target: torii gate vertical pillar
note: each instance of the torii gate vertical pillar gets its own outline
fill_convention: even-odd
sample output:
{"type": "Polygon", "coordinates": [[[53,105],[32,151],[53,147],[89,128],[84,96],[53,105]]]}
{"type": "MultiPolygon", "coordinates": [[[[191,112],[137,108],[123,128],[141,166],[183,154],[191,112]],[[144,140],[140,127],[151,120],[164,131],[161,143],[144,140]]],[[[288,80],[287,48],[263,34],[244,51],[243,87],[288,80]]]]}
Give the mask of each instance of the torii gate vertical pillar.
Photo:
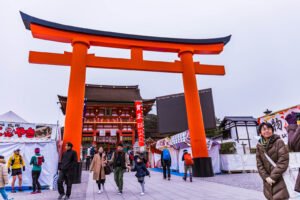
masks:
{"type": "Polygon", "coordinates": [[[194,158],[194,163],[193,172],[194,176],[199,177],[210,177],[214,175],[212,165],[211,158],[208,156],[208,152],[206,144],[206,138],[200,102],[199,94],[197,86],[195,70],[193,60],[193,50],[184,50],[179,53],[183,66],[183,79],[185,99],[187,115],[189,131],[190,133],[192,153],[194,158]]]}
{"type": "Polygon", "coordinates": [[[86,68],[86,63],[87,51],[89,47],[89,42],[82,39],[73,40],[72,44],[73,48],[72,58],[71,61],[70,76],[68,94],[66,110],[65,127],[63,141],[64,147],[67,142],[71,142],[74,146],[73,148],[77,153],[79,160],[80,158],[80,152],[82,136],[83,113],[85,90],[86,68]]]}

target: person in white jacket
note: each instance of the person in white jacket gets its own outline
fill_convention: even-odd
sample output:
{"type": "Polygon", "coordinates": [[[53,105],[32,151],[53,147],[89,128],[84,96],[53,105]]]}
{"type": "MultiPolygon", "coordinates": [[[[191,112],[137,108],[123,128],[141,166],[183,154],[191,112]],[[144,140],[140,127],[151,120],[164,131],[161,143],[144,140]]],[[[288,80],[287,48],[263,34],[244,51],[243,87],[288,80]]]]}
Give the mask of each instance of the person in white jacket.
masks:
{"type": "Polygon", "coordinates": [[[0,193],[3,199],[6,200],[11,200],[13,199],[8,199],[8,196],[5,190],[5,185],[9,184],[8,183],[8,169],[6,167],[5,163],[6,163],[4,159],[4,158],[5,157],[0,155],[0,193]]]}

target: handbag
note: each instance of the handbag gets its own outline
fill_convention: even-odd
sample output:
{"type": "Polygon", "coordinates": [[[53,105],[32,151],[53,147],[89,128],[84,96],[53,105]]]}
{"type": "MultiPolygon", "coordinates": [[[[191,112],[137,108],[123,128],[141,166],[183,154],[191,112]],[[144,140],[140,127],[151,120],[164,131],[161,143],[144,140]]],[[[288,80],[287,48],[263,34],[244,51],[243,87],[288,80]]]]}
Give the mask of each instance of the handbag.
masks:
{"type": "Polygon", "coordinates": [[[104,167],[105,175],[109,175],[112,171],[110,165],[109,167],[108,165],[104,167]]]}
{"type": "MultiPolygon", "coordinates": [[[[290,198],[288,199],[299,199],[299,195],[294,189],[296,182],[296,178],[294,176],[290,167],[288,167],[286,171],[282,174],[282,176],[286,185],[290,198]]],[[[265,153],[264,154],[267,159],[271,164],[274,168],[275,167],[277,166],[275,162],[265,153]]]]}

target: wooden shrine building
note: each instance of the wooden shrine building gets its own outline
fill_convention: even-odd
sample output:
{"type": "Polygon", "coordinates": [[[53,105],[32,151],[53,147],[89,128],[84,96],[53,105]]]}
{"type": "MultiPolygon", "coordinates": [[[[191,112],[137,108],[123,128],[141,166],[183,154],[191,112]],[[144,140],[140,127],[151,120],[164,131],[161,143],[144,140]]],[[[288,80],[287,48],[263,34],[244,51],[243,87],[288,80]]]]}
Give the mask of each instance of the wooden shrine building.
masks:
{"type": "MultiPolygon", "coordinates": [[[[143,112],[144,116],[150,112],[155,101],[155,99],[150,99],[148,100],[142,99],[138,86],[119,86],[97,85],[86,84],[85,93],[85,101],[83,119],[82,142],[83,150],[90,146],[94,143],[98,146],[103,146],[108,151],[116,149],[116,143],[122,142],[126,146],[132,147],[136,140],[137,136],[135,101],[143,101],[143,112]]],[[[63,115],[66,111],[66,107],[67,97],[58,95],[59,101],[63,115]]]]}

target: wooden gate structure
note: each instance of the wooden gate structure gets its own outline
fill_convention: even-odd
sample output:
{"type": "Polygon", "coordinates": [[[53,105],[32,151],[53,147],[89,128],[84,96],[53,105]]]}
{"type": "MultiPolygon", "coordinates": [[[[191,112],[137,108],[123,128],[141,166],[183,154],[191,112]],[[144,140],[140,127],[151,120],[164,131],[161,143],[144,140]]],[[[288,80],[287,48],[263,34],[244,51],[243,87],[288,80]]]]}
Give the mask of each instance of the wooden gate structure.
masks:
{"type": "Polygon", "coordinates": [[[21,12],[22,19],[26,28],[31,31],[33,37],[35,38],[71,44],[73,48],[72,52],[54,53],[30,51],[29,58],[29,63],[41,64],[71,66],[70,73],[64,135],[63,139],[64,143],[68,142],[72,142],[76,151],[80,155],[83,109],[84,103],[86,72],[86,67],[97,68],[102,68],[126,70],[136,70],[157,72],[178,73],[182,73],[187,114],[188,124],[191,140],[191,147],[195,163],[194,168],[194,176],[202,177],[213,176],[211,159],[208,154],[206,143],[206,138],[196,79],[196,74],[207,75],[225,75],[225,66],[201,64],[193,61],[193,54],[217,54],[221,53],[224,47],[229,41],[231,36],[221,38],[207,39],[185,39],[145,36],[101,31],[82,28],[64,25],[47,21],[33,17],[21,12]],[[131,52],[131,59],[103,57],[99,57],[88,53],[89,46],[98,46],[114,48],[129,49],[131,52]],[[180,59],[173,62],[152,61],[143,59],[143,50],[149,51],[177,53],[180,59]]]}

